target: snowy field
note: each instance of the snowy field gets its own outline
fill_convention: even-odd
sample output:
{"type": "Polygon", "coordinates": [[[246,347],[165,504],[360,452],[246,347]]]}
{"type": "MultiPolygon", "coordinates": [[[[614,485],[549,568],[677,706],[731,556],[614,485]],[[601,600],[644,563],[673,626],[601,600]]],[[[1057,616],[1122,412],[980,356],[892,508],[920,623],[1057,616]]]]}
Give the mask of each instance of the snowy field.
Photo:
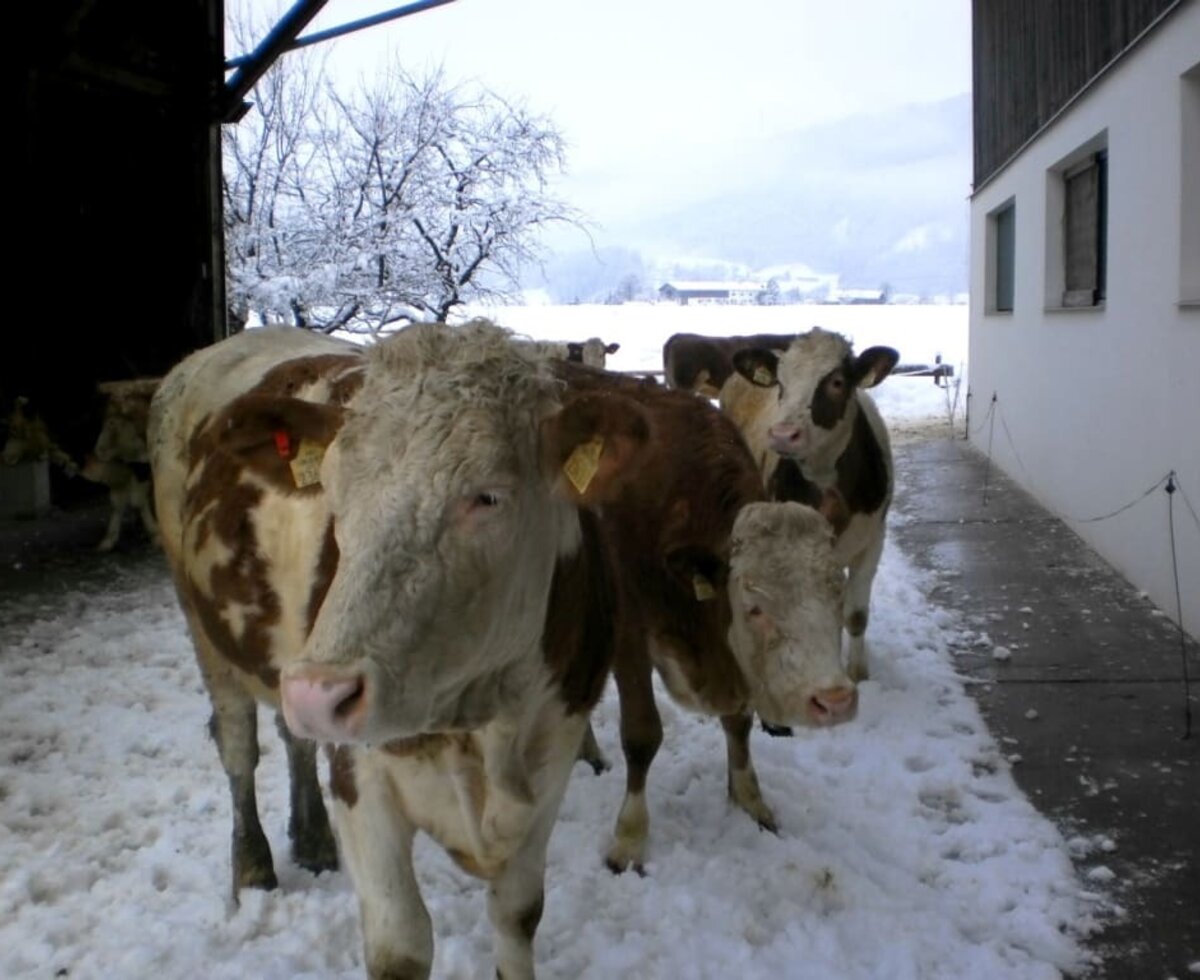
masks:
{"type": "MultiPolygon", "coordinates": [[[[723,738],[717,720],[692,716],[660,696],[666,739],[649,777],[651,834],[647,876],[609,874],[601,860],[624,786],[612,685],[594,717],[600,742],[617,765],[601,777],[577,766],[550,847],[545,909],[535,948],[540,977],[574,979],[783,978],[790,980],[1038,980],[1083,972],[1090,960],[1081,945],[1107,904],[1091,882],[1076,877],[1064,838],[1017,789],[1004,756],[954,669],[949,646],[970,640],[967,626],[924,596],[930,582],[890,543],[877,578],[869,640],[875,674],[862,686],[859,718],[847,726],[776,740],[755,731],[753,749],[764,792],[779,818],[780,835],[765,834],[726,800],[723,738]]],[[[344,873],[310,876],[287,859],[285,757],[269,716],[262,712],[259,802],[282,885],[273,893],[244,893],[238,908],[229,901],[229,802],[225,779],[206,731],[208,706],[163,561],[149,551],[108,557],[103,586],[72,586],[17,608],[0,600],[0,978],[362,978],[363,972],[354,893],[344,873]]],[[[966,307],[695,309],[650,307],[536,307],[493,311],[495,320],[542,339],[577,339],[596,334],[623,344],[613,368],[657,368],[662,342],[671,332],[729,333],[802,330],[816,323],[852,335],[858,347],[890,342],[906,361],[931,361],[937,352],[961,374],[966,357],[966,307]]],[[[437,978],[492,977],[484,888],[423,839],[418,847],[418,874],[435,925],[437,978]]],[[[892,378],[875,390],[893,427],[934,424],[945,417],[944,393],[929,380],[892,378]]]]}

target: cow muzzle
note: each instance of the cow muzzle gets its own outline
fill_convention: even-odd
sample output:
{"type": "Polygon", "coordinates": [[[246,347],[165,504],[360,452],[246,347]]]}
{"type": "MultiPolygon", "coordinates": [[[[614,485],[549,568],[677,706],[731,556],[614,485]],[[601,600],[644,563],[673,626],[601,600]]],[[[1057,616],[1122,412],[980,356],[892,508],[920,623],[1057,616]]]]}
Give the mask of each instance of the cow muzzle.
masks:
{"type": "Polygon", "coordinates": [[[369,703],[369,686],[364,672],[309,665],[287,674],[281,680],[282,711],[287,726],[296,736],[321,742],[345,743],[359,741],[367,719],[369,703]]]}
{"type": "Polygon", "coordinates": [[[841,685],[819,690],[809,697],[806,707],[806,713],[809,723],[815,726],[831,726],[853,720],[857,713],[858,697],[857,687],[851,685],[841,685]]]}
{"type": "Polygon", "coordinates": [[[807,426],[788,423],[771,426],[768,432],[768,440],[771,451],[783,456],[801,456],[810,448],[809,430],[807,426]]]}

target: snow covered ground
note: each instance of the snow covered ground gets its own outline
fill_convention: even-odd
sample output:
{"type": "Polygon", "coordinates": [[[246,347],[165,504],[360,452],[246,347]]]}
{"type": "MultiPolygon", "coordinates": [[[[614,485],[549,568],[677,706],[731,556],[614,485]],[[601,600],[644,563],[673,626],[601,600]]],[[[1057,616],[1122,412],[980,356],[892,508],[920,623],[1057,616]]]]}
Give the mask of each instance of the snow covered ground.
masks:
{"type": "MultiPolygon", "coordinates": [[[[762,786],[780,821],[779,836],[763,832],[726,800],[723,741],[717,720],[693,716],[660,697],[666,739],[650,775],[651,843],[646,877],[611,875],[601,858],[623,791],[615,697],[611,686],[595,717],[598,737],[617,766],[601,777],[577,766],[550,847],[545,913],[535,945],[543,978],[788,978],[792,980],[1040,979],[1080,972],[1089,961],[1081,946],[1106,904],[1093,882],[1076,877],[1063,836],[1025,799],[952,664],[950,644],[969,640],[966,624],[926,599],[927,577],[889,544],[877,579],[869,638],[875,674],[862,688],[859,719],[836,729],[774,740],[756,731],[752,742],[762,786]]],[[[108,556],[103,584],[73,585],[31,603],[0,602],[0,978],[361,978],[363,972],[354,893],[344,873],[310,876],[287,858],[285,757],[268,713],[260,713],[259,803],[282,885],[273,893],[244,893],[237,908],[229,901],[229,803],[224,776],[206,731],[208,706],[162,559],[149,552],[108,556]]],[[[891,342],[906,360],[931,361],[938,352],[961,373],[966,356],[966,307],[695,309],[648,307],[532,308],[492,311],[497,321],[548,340],[600,335],[623,344],[610,366],[632,370],[658,367],[662,340],[676,330],[719,333],[802,330],[817,323],[853,335],[858,347],[891,342]]],[[[418,873],[434,922],[438,979],[493,976],[483,888],[424,840],[418,848],[418,873]]],[[[944,393],[929,380],[892,378],[877,389],[883,413],[896,428],[936,424],[945,417],[944,393]]]]}

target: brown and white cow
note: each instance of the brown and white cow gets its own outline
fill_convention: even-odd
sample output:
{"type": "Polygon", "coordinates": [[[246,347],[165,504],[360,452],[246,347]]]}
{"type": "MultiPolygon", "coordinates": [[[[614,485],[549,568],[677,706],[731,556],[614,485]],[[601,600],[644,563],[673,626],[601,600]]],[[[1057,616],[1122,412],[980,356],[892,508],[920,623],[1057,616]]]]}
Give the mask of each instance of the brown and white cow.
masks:
{"type": "Polygon", "coordinates": [[[154,399],[149,436],[162,538],[214,709],[213,727],[232,793],[234,887],[275,885],[271,854],[256,813],[255,699],[282,707],[293,773],[291,836],[299,863],[317,870],[334,866],[335,855],[315,774],[313,741],[330,743],[336,836],[358,894],[369,977],[428,976],[433,958],[432,927],[414,873],[411,848],[418,830],[433,836],[465,870],[487,880],[498,973],[507,978],[533,976],[532,939],[541,914],[546,845],[588,718],[608,676],[616,611],[608,553],[591,508],[605,503],[645,452],[647,420],[632,402],[583,397],[564,405],[551,365],[485,321],[458,326],[415,324],[366,349],[293,328],[252,329],[192,355],[167,375],[154,399]]]}
{"type": "Polygon", "coordinates": [[[151,399],[160,382],[158,377],[104,382],[97,385],[97,390],[106,400],[103,422],[95,444],[80,472],[84,478],[105,485],[109,491],[110,513],[106,533],[96,548],[101,551],[111,551],[119,539],[127,509],[132,508],[139,514],[144,530],[152,542],[158,543],[158,530],[152,509],[152,487],[146,436],[151,399]]]}
{"type": "Polygon", "coordinates": [[[565,364],[558,369],[570,386],[564,400],[602,396],[632,400],[650,421],[645,455],[601,511],[601,528],[615,555],[621,610],[614,671],[620,702],[621,740],[626,762],[626,792],[606,861],[615,872],[643,865],[649,824],[645,793],[648,770],[664,736],[651,679],[656,670],[674,700],[690,710],[720,717],[726,735],[729,797],[767,829],[775,829],[775,817],[763,798],[750,757],[749,738],[754,712],[775,725],[828,726],[854,717],[857,695],[839,660],[844,574],[833,553],[833,527],[816,509],[798,503],[768,503],[759,473],[736,427],[710,403],[684,392],[565,364]]]}
{"type": "Polygon", "coordinates": [[[779,351],[785,350],[797,335],[757,334],[738,337],[711,337],[681,332],[668,338],[663,347],[663,359],[665,382],[668,387],[697,392],[711,399],[716,399],[721,389],[734,373],[733,354],[745,347],[757,347],[779,351]]]}
{"type": "Polygon", "coordinates": [[[616,353],[621,345],[615,342],[607,343],[600,338],[594,337],[584,341],[529,341],[530,345],[539,353],[548,355],[552,358],[582,364],[601,369],[605,368],[607,356],[616,353]]]}
{"type": "Polygon", "coordinates": [[[876,345],[855,356],[849,341],[840,334],[817,328],[798,336],[782,354],[764,347],[742,348],[732,356],[738,374],[725,383],[720,396],[722,409],[737,423],[759,464],[770,498],[827,507],[835,500],[836,555],[848,572],[844,614],[845,627],[849,637],[849,672],[856,681],[869,677],[864,635],[868,622],[871,590],[884,544],[886,517],[893,491],[894,467],[887,428],[867,390],[886,378],[899,359],[896,349],[876,345]]]}

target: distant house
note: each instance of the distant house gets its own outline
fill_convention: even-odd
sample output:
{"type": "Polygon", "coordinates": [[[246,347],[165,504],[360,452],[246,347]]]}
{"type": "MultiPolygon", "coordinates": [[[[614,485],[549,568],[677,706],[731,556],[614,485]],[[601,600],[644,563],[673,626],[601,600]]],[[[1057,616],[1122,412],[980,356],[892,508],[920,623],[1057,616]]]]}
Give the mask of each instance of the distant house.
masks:
{"type": "Polygon", "coordinates": [[[1053,511],[1173,619],[1181,591],[1183,628],[1200,637],[1200,533],[1183,506],[1200,507],[1200,389],[1195,372],[1200,360],[1200,3],[1176,0],[1090,0],[1086,3],[1048,4],[974,0],[974,187],[971,201],[970,436],[1005,472],[1053,511]],[[1175,493],[1174,543],[1169,539],[1167,476],[1175,493]]]}
{"type": "Polygon", "coordinates": [[[887,294],[885,289],[865,289],[857,288],[847,289],[843,288],[836,291],[836,299],[838,303],[849,305],[875,305],[884,304],[887,300],[887,294]]]}
{"type": "Polygon", "coordinates": [[[676,280],[664,283],[659,289],[660,298],[684,305],[747,305],[756,303],[760,294],[766,287],[764,283],[749,281],[690,281],[676,280]]]}

